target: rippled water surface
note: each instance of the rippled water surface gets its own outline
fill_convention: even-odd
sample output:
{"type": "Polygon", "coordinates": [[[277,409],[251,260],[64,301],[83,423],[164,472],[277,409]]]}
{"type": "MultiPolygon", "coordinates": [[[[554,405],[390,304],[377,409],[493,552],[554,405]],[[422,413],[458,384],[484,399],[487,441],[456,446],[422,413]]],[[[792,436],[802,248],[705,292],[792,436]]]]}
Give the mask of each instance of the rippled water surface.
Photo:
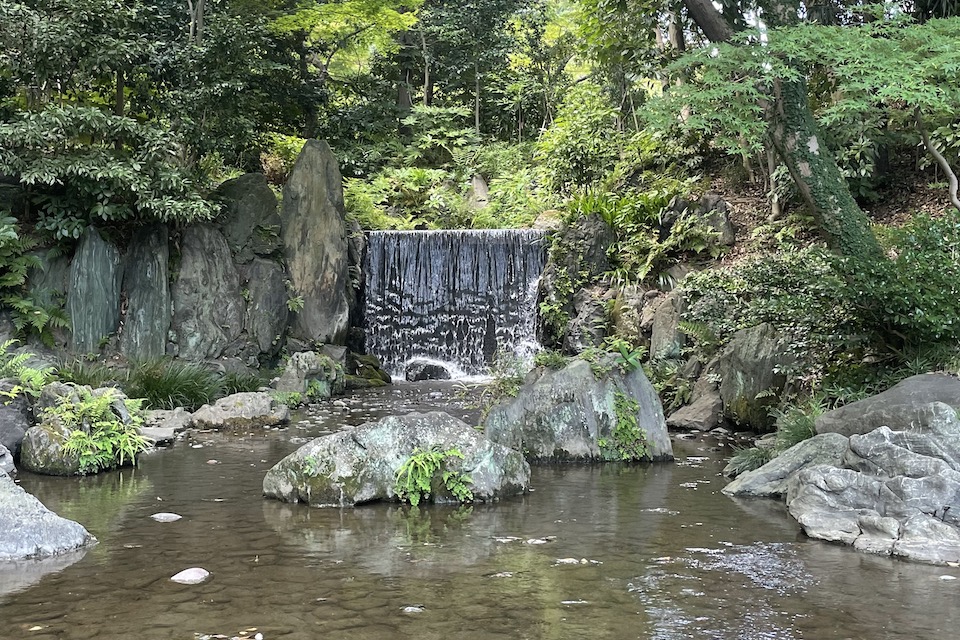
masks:
{"type": "MultiPolygon", "coordinates": [[[[67,557],[52,565],[0,566],[0,639],[191,639],[208,634],[273,639],[636,638],[952,638],[959,623],[960,583],[958,569],[909,564],[804,539],[781,505],[768,501],[734,501],[720,494],[722,457],[711,440],[675,442],[678,463],[652,466],[557,466],[534,468],[534,492],[521,498],[471,508],[427,507],[415,512],[392,505],[372,505],[354,509],[317,509],[265,500],[259,494],[264,471],[310,436],[413,406],[448,407],[447,391],[413,385],[348,398],[343,407],[330,405],[287,429],[243,434],[202,433],[143,459],[139,468],[85,479],[46,478],[24,474],[21,484],[54,510],[87,526],[101,541],[71,565],[67,557]],[[168,577],[193,565],[212,571],[213,579],[197,587],[174,584],[168,577]],[[182,514],[180,521],[159,524],[148,517],[160,511],[182,514]]],[[[453,406],[450,412],[463,417],[470,413],[453,406]]]]}

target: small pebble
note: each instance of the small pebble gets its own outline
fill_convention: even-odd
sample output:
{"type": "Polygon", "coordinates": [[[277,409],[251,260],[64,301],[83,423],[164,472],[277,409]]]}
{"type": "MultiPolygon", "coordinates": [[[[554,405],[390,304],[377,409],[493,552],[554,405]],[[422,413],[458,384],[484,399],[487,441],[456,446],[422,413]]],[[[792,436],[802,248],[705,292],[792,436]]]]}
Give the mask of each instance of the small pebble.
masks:
{"type": "Polygon", "coordinates": [[[206,461],[206,464],[211,465],[215,465],[220,464],[219,460],[211,459],[206,461]]]}
{"type": "Polygon", "coordinates": [[[410,606],[406,606],[402,608],[402,612],[411,614],[416,613],[422,613],[426,608],[422,605],[412,605],[410,606]]]}
{"type": "Polygon", "coordinates": [[[939,579],[943,581],[950,581],[958,579],[954,576],[950,575],[941,575],[939,579]]]}

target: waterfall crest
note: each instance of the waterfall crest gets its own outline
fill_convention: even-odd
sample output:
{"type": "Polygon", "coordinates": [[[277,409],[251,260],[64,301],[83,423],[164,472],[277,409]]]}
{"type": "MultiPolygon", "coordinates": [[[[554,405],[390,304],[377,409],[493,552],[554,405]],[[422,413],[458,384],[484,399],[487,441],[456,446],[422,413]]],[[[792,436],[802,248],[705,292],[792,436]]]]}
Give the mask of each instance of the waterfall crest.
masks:
{"type": "Polygon", "coordinates": [[[442,231],[378,231],[369,233],[366,263],[366,287],[365,310],[367,350],[380,358],[384,368],[392,374],[403,377],[407,363],[420,359],[443,362],[458,375],[485,375],[497,351],[521,353],[535,348],[536,286],[546,261],[545,232],[537,230],[442,231]]]}

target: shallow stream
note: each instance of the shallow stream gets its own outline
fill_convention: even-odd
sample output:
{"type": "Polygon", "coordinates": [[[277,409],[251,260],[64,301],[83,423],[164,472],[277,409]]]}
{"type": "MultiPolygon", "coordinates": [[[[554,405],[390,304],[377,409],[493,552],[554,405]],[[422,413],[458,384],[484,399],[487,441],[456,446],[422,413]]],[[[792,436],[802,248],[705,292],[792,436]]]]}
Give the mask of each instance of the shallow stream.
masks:
{"type": "Polygon", "coordinates": [[[217,635],[310,640],[324,638],[375,639],[780,638],[954,638],[960,619],[960,569],[910,564],[805,539],[780,504],[770,501],[735,501],[721,495],[723,455],[714,440],[675,441],[676,463],[647,466],[548,466],[533,469],[533,492],[521,498],[469,508],[423,507],[418,512],[385,503],[352,509],[314,509],[262,499],[260,492],[264,471],[308,438],[369,419],[416,408],[443,408],[460,417],[472,415],[450,396],[451,387],[404,385],[355,395],[306,415],[288,428],[241,434],[200,433],[142,459],[140,467],[83,479],[61,479],[22,474],[22,485],[58,513],[82,523],[101,540],[73,564],[41,576],[32,565],[0,565],[0,639],[191,639],[217,635]],[[211,581],[188,587],[169,581],[171,575],[195,565],[213,572],[211,581]],[[184,518],[161,524],[148,516],[173,511],[184,518]]]}

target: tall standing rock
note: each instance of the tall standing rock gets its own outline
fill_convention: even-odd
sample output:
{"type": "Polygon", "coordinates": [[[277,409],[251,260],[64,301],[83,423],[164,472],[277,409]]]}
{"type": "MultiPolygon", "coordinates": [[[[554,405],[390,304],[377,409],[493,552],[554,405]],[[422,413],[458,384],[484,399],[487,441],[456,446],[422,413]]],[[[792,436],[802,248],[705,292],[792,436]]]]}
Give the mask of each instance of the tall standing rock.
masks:
{"type": "Polygon", "coordinates": [[[171,301],[168,283],[168,269],[169,253],[167,228],[163,225],[154,225],[142,229],[134,236],[127,257],[123,283],[128,305],[120,341],[121,352],[130,360],[142,360],[158,358],[164,355],[170,322],[171,301]]]}
{"type": "Polygon", "coordinates": [[[246,315],[245,326],[249,339],[256,344],[260,352],[273,355],[280,349],[289,314],[285,284],[285,274],[282,266],[272,261],[256,258],[250,265],[247,271],[249,298],[246,315]]]}
{"type": "Polygon", "coordinates": [[[294,318],[292,333],[294,337],[309,341],[342,344],[346,338],[349,322],[351,291],[349,276],[348,238],[341,178],[336,159],[326,142],[308,139],[284,187],[281,217],[283,245],[294,295],[302,297],[303,305],[294,318]]]}
{"type": "Polygon", "coordinates": [[[224,182],[217,190],[217,194],[224,202],[224,219],[221,228],[238,264],[246,264],[256,256],[269,256],[279,252],[281,248],[280,233],[281,224],[276,196],[267,183],[266,177],[259,173],[249,173],[224,182]]]}
{"type": "Polygon", "coordinates": [[[239,277],[231,257],[231,252],[223,235],[210,225],[196,225],[187,229],[182,238],[180,271],[172,290],[174,311],[172,323],[178,346],[178,356],[188,359],[207,359],[219,357],[226,346],[239,336],[243,328],[244,305],[239,286],[239,277]]]}
{"type": "Polygon", "coordinates": [[[91,225],[83,234],[70,269],[70,285],[68,295],[68,308],[72,324],[72,349],[80,353],[91,353],[100,349],[102,339],[117,330],[120,317],[120,288],[122,276],[120,254],[116,247],[103,239],[98,231],[91,225]]]}

